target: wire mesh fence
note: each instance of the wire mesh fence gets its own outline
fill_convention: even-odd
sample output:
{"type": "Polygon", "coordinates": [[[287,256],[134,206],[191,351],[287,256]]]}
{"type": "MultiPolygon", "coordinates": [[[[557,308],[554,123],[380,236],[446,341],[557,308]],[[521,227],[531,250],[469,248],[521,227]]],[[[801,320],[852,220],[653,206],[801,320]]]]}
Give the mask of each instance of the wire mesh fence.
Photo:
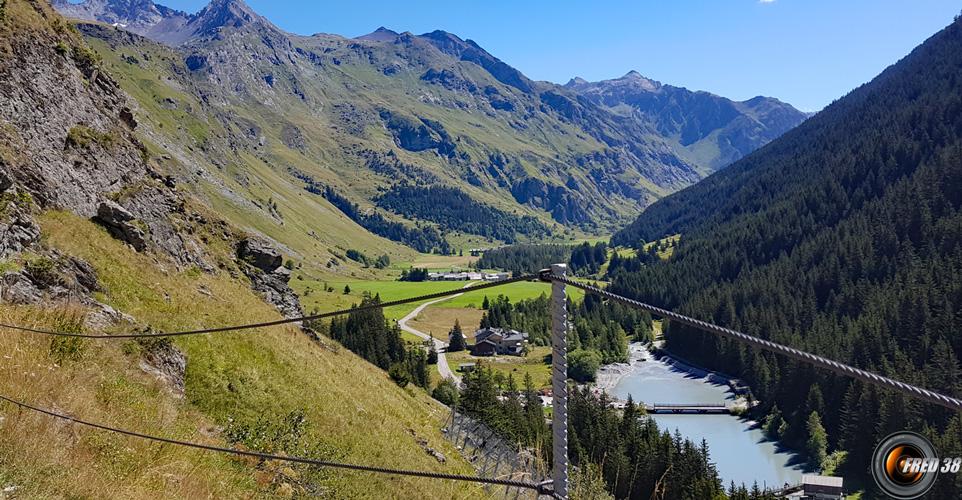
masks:
{"type": "MultiPolygon", "coordinates": [[[[547,471],[544,462],[531,451],[515,446],[501,438],[493,429],[469,416],[452,409],[443,429],[444,434],[475,467],[480,477],[503,479],[539,484],[546,481],[547,471]]],[[[528,489],[508,486],[486,485],[485,489],[490,495],[508,499],[532,499],[539,498],[538,492],[528,489]]]]}

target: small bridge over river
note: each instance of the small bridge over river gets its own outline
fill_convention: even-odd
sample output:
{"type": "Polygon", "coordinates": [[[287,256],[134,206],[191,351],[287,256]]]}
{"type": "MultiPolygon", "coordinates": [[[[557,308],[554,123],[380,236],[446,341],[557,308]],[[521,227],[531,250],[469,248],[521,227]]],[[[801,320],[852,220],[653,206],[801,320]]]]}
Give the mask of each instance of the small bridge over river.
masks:
{"type": "Polygon", "coordinates": [[[686,403],[682,404],[664,403],[653,403],[644,405],[648,414],[731,414],[731,408],[725,404],[715,403],[686,403]]]}

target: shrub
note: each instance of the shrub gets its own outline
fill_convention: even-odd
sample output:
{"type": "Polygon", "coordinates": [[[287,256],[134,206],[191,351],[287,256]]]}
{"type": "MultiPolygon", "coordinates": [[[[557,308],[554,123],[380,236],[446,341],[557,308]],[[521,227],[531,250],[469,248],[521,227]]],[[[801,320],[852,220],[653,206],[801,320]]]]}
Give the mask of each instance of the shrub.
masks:
{"type": "Polygon", "coordinates": [[[457,404],[460,394],[456,385],[451,379],[442,379],[433,390],[431,394],[434,399],[448,406],[454,406],[457,404]]]}
{"type": "Polygon", "coordinates": [[[403,363],[395,363],[390,366],[388,373],[391,379],[394,380],[397,385],[403,388],[407,386],[410,382],[412,377],[408,370],[403,363]]]}
{"type": "Polygon", "coordinates": [[[353,249],[349,249],[346,253],[347,258],[353,260],[362,264],[365,266],[369,266],[369,260],[367,256],[361,252],[357,250],[353,249]]]}
{"type": "Polygon", "coordinates": [[[36,255],[25,260],[24,269],[28,275],[34,282],[43,287],[54,285],[60,283],[60,276],[56,269],[56,263],[51,259],[45,256],[36,255]]]}
{"type": "Polygon", "coordinates": [[[68,146],[79,148],[88,148],[91,144],[95,143],[106,149],[113,147],[118,141],[117,137],[113,132],[101,133],[86,126],[82,125],[76,125],[69,130],[66,140],[68,146]]]}
{"type": "Polygon", "coordinates": [[[568,357],[568,376],[578,382],[588,382],[595,380],[595,374],[600,367],[602,360],[601,355],[595,351],[578,349],[570,353],[568,357]]]}
{"type": "Polygon", "coordinates": [[[0,275],[9,272],[18,272],[23,268],[17,262],[10,260],[0,260],[0,275]]]}
{"type": "Polygon", "coordinates": [[[100,64],[101,58],[94,52],[85,46],[79,45],[73,47],[73,58],[77,66],[81,68],[92,68],[100,64]]]}

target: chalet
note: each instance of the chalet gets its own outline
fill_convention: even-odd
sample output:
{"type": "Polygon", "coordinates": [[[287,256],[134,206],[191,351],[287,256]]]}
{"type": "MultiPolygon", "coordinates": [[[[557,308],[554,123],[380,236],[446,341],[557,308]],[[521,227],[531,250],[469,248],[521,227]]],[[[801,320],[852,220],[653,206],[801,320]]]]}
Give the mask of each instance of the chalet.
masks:
{"type": "Polygon", "coordinates": [[[520,332],[516,330],[509,330],[488,327],[476,331],[475,336],[475,343],[472,347],[472,354],[476,356],[491,356],[498,354],[520,356],[524,354],[525,345],[528,341],[528,334],[524,332],[520,332]]]}

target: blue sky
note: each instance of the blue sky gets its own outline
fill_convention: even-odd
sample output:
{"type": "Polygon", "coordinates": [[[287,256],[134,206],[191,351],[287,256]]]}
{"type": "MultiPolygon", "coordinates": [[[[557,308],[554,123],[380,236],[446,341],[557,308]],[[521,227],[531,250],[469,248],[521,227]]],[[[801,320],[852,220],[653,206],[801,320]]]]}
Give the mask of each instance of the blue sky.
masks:
{"type": "MultiPolygon", "coordinates": [[[[740,100],[759,95],[774,96],[807,111],[815,111],[868,80],[950,22],[962,7],[958,0],[692,0],[627,0],[588,2],[528,0],[516,1],[488,0],[434,1],[360,0],[333,2],[298,0],[247,0],[249,5],[283,29],[300,34],[333,33],[351,37],[367,33],[382,25],[397,31],[427,32],[439,28],[476,41],[491,53],[535,79],[563,83],[573,76],[596,80],[618,77],[632,69],[661,82],[715,93],[740,100]]],[[[206,0],[154,0],[173,8],[194,12],[206,5],[206,0]]]]}

